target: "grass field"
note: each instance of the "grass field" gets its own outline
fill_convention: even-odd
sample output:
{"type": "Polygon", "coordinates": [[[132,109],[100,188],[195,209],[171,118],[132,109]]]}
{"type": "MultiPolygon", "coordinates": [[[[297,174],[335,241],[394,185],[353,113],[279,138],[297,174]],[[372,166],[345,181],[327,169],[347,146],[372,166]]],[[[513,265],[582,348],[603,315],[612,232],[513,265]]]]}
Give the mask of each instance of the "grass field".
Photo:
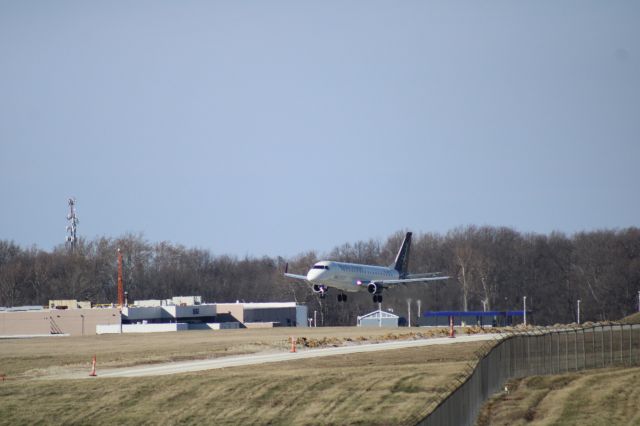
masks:
{"type": "Polygon", "coordinates": [[[536,376],[512,381],[508,385],[509,391],[493,398],[486,403],[477,423],[480,426],[493,425],[640,425],[640,367],[634,368],[619,368],[585,371],[577,373],[549,376],[536,376]]]}
{"type": "MultiPolygon", "coordinates": [[[[125,366],[143,363],[202,358],[252,352],[285,350],[282,345],[293,329],[274,329],[171,333],[163,335],[125,335],[0,341],[0,367],[10,380],[0,384],[0,424],[176,424],[206,423],[211,424],[408,424],[424,413],[426,399],[443,391],[474,357],[474,353],[483,343],[470,343],[386,351],[312,359],[149,378],[65,380],[33,379],[61,368],[84,368],[88,373],[91,356],[96,353],[99,360],[98,366],[125,366]]],[[[344,328],[328,329],[295,329],[295,333],[310,339],[336,338],[357,340],[375,338],[398,330],[344,328]]]]}
{"type": "Polygon", "coordinates": [[[271,351],[279,351],[288,350],[290,336],[300,338],[305,337],[313,343],[340,344],[347,339],[353,339],[359,341],[373,341],[394,335],[398,336],[404,334],[396,329],[364,329],[353,327],[337,327],[333,328],[315,328],[295,329],[289,328],[224,330],[216,331],[192,331],[176,333],[161,333],[110,335],[77,337],[19,339],[0,340],[0,373],[12,377],[30,377],[46,375],[50,371],[60,368],[88,368],[93,355],[97,355],[99,367],[122,367],[142,364],[212,358],[224,356],[271,351]]]}

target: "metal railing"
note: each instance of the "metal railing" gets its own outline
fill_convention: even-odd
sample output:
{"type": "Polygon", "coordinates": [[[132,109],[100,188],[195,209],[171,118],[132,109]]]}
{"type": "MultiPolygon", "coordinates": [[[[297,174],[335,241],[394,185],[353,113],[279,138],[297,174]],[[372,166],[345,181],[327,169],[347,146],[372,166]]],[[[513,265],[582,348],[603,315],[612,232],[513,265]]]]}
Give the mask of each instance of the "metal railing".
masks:
{"type": "Polygon", "coordinates": [[[427,426],[473,425],[484,402],[495,393],[503,389],[506,381],[510,379],[534,375],[558,374],[573,371],[614,366],[630,366],[640,364],[640,324],[600,324],[595,326],[558,329],[537,328],[511,334],[482,348],[477,355],[477,362],[474,368],[467,368],[464,380],[458,377],[450,387],[450,392],[436,396],[428,401],[424,411],[429,413],[414,424],[427,426]]]}

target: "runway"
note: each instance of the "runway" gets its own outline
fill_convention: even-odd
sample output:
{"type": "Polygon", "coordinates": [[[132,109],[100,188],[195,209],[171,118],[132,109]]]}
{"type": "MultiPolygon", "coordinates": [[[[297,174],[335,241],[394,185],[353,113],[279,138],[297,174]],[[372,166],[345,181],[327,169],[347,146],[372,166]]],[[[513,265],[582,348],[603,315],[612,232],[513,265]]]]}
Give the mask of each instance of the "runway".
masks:
{"type": "MultiPolygon", "coordinates": [[[[493,334],[479,334],[477,335],[466,335],[454,338],[438,338],[355,345],[329,348],[300,350],[294,353],[286,352],[256,354],[218,358],[214,359],[168,363],[113,369],[98,369],[98,378],[129,377],[139,377],[165,375],[195,372],[207,370],[260,364],[349,354],[399,349],[438,345],[484,341],[500,339],[501,335],[493,334]]],[[[85,374],[81,376],[74,374],[72,378],[88,378],[95,379],[95,377],[89,377],[85,374]]]]}

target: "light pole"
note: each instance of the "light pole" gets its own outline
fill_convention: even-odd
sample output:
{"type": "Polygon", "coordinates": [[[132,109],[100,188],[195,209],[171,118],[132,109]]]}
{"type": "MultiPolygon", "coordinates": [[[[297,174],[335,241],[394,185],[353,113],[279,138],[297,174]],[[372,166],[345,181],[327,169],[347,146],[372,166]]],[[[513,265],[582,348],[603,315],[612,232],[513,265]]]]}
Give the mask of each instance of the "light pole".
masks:
{"type": "Polygon", "coordinates": [[[410,308],[411,304],[411,298],[407,298],[408,317],[408,327],[411,327],[411,312],[410,308]]]}
{"type": "Polygon", "coordinates": [[[523,302],[524,306],[523,309],[523,313],[524,317],[523,318],[525,327],[527,324],[527,318],[526,313],[527,315],[526,301],[527,297],[525,295],[523,298],[523,302]]]}
{"type": "MultiPolygon", "coordinates": [[[[418,318],[422,317],[421,316],[421,301],[419,298],[417,301],[417,312],[418,318]]],[[[419,318],[418,320],[418,326],[420,326],[419,321],[419,318]]]]}
{"type": "Polygon", "coordinates": [[[577,301],[577,322],[579,326],[581,322],[580,317],[580,305],[581,301],[579,298],[577,301]]]}

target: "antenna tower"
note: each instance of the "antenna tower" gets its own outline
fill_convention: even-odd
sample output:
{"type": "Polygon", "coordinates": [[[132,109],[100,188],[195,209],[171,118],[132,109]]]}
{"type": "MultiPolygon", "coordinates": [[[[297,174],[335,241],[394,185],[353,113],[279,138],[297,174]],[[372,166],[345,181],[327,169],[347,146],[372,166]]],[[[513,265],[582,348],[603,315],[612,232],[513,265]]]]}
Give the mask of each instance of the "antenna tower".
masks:
{"type": "Polygon", "coordinates": [[[77,244],[77,226],[79,221],[76,215],[75,208],[76,200],[72,197],[68,199],[69,210],[69,214],[67,216],[68,224],[66,228],[69,235],[65,238],[67,243],[70,248],[71,252],[74,252],[77,244]]]}

